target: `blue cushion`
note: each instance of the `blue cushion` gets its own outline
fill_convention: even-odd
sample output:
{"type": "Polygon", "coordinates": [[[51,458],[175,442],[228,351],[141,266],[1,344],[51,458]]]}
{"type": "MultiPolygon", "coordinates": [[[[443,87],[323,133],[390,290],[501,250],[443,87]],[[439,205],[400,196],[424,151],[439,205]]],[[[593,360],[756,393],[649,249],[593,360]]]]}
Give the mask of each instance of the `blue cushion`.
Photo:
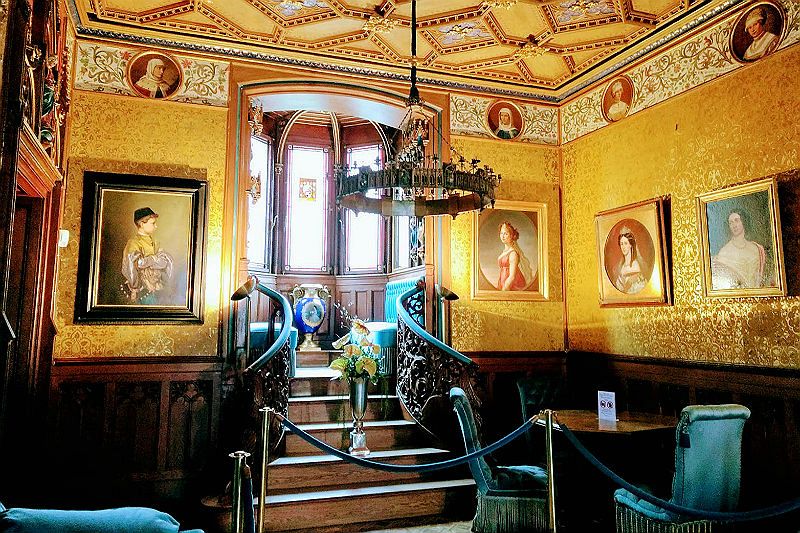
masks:
{"type": "MultiPolygon", "coordinates": [[[[269,322],[253,322],[251,325],[251,347],[261,347],[266,349],[267,337],[269,329],[269,322]]],[[[296,349],[298,342],[298,330],[296,327],[292,326],[290,331],[289,342],[291,349],[296,349]]],[[[274,324],[274,328],[275,336],[279,335],[281,328],[281,324],[274,324]]]]}
{"type": "Polygon", "coordinates": [[[614,500],[619,503],[624,505],[636,511],[649,518],[662,521],[669,522],[675,521],[678,516],[658,506],[639,498],[632,493],[624,489],[618,489],[614,494],[614,500]]]}
{"type": "Polygon", "coordinates": [[[497,483],[497,489],[504,490],[538,490],[545,494],[547,489],[547,474],[545,470],[538,466],[524,465],[516,465],[514,466],[496,466],[494,472],[497,483]]]}
{"type": "Polygon", "coordinates": [[[179,529],[179,523],[170,515],[150,508],[134,507],[92,511],[72,511],[14,508],[0,513],[0,532],[17,533],[176,533],[179,529]]]}

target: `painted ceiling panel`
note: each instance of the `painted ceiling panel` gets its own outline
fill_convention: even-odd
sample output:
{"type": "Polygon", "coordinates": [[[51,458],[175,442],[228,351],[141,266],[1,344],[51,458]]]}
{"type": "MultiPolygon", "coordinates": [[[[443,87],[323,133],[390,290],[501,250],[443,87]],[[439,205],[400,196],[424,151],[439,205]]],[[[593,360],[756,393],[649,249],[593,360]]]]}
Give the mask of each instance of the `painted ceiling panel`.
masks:
{"type": "MultiPolygon", "coordinates": [[[[612,60],[617,63],[673,29],[678,29],[729,0],[422,0],[417,3],[418,33],[417,42],[420,76],[446,83],[469,84],[477,90],[504,89],[557,96],[553,91],[578,86],[587,67],[612,60]]],[[[80,34],[100,30],[111,37],[144,42],[153,37],[175,41],[178,46],[220,46],[249,53],[261,52],[268,56],[282,55],[318,62],[323,69],[327,65],[362,67],[395,72],[407,68],[410,51],[410,0],[66,0],[75,6],[80,34]]]]}
{"type": "Polygon", "coordinates": [[[293,26],[286,29],[286,34],[287,38],[296,39],[312,43],[326,41],[340,37],[344,37],[356,33],[363,33],[363,22],[353,19],[346,19],[342,20],[332,19],[317,23],[293,26]]]}
{"type": "Polygon", "coordinates": [[[496,20],[503,32],[509,37],[520,39],[526,39],[530,34],[537,35],[550,28],[545,21],[540,8],[531,5],[519,4],[510,9],[499,8],[491,10],[491,16],[496,20]]]}

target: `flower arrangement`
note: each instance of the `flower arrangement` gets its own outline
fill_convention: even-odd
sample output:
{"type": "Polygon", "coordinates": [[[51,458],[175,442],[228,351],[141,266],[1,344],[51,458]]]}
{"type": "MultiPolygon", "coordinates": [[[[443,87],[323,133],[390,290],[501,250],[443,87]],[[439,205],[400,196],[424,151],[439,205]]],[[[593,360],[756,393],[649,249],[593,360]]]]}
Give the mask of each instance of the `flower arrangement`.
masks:
{"type": "Polygon", "coordinates": [[[343,350],[343,354],[330,363],[329,368],[340,373],[332,379],[345,379],[349,380],[361,377],[369,379],[372,383],[376,383],[382,377],[379,368],[380,347],[370,341],[370,331],[361,320],[353,319],[352,324],[352,329],[361,339],[353,343],[349,333],[333,343],[334,348],[343,350]]]}

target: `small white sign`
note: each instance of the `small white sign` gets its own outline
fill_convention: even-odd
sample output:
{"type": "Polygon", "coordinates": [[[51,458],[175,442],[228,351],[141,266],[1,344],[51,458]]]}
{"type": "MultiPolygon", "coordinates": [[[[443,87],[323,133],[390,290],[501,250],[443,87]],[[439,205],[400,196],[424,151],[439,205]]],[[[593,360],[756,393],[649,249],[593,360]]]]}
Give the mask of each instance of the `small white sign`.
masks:
{"type": "Polygon", "coordinates": [[[615,393],[606,391],[598,391],[598,419],[608,421],[617,421],[616,412],[615,393]]]}

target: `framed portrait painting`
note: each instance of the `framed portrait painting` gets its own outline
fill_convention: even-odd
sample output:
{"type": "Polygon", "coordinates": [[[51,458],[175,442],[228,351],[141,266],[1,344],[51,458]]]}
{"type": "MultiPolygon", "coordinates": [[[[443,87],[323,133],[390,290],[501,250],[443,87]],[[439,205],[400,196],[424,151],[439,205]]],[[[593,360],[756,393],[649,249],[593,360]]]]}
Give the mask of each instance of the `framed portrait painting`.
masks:
{"type": "Polygon", "coordinates": [[[624,118],[628,115],[634,96],[634,86],[630,79],[626,76],[622,75],[612,80],[607,86],[603,95],[601,107],[604,118],[609,122],[615,122],[624,118]]]}
{"type": "Polygon", "coordinates": [[[488,108],[486,114],[486,122],[489,129],[497,138],[509,140],[517,138],[521,134],[524,129],[524,120],[522,112],[514,103],[503,100],[493,102],[488,108]]]}
{"type": "Polygon", "coordinates": [[[473,214],[473,253],[472,298],[476,300],[543,300],[547,298],[548,277],[547,268],[547,205],[542,203],[497,201],[494,209],[487,209],[473,214]]]}
{"type": "Polygon", "coordinates": [[[768,178],[698,196],[698,216],[700,223],[700,237],[704,295],[711,297],[751,297],[782,296],[786,294],[786,286],[777,195],[777,185],[774,178],[768,178]]]}
{"type": "Polygon", "coordinates": [[[600,303],[601,307],[647,305],[665,305],[670,303],[671,294],[664,221],[664,199],[657,198],[601,212],[595,216],[597,244],[600,303]]]}
{"type": "Polygon", "coordinates": [[[774,52],[780,44],[787,28],[785,10],[779,2],[762,1],[752,4],[744,10],[733,25],[730,36],[730,45],[731,55],[738,61],[742,63],[750,63],[774,52]]]}
{"type": "Polygon", "coordinates": [[[182,69],[178,62],[169,55],[154,51],[144,51],[131,58],[128,64],[127,73],[127,80],[133,90],[139,95],[146,98],[163,99],[170,98],[179,90],[183,79],[182,69]]]}
{"type": "Polygon", "coordinates": [[[203,319],[203,273],[205,246],[206,204],[207,182],[191,179],[121,174],[86,171],[84,175],[84,190],[78,265],[78,276],[75,313],[75,322],[150,323],[190,322],[201,323],[203,319]]]}

